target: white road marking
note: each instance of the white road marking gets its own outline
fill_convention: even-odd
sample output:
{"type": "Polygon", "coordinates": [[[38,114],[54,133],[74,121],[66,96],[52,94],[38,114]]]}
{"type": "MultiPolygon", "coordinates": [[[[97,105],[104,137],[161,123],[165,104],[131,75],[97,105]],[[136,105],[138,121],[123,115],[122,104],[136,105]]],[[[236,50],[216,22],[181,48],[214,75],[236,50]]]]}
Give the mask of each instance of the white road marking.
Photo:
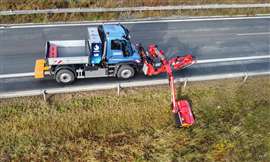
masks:
{"type": "Polygon", "coordinates": [[[214,63],[223,62],[239,61],[251,60],[264,59],[270,59],[270,54],[268,55],[256,56],[240,57],[227,58],[213,59],[197,60],[196,64],[214,63]]]}
{"type": "Polygon", "coordinates": [[[56,27],[75,26],[84,26],[99,25],[104,23],[109,24],[115,24],[117,23],[128,24],[153,23],[157,23],[176,22],[189,22],[208,21],[213,21],[232,20],[237,20],[256,19],[261,19],[270,18],[270,16],[256,16],[254,17],[219,17],[201,18],[196,18],[178,19],[171,19],[165,20],[167,19],[157,20],[144,20],[126,21],[115,21],[91,22],[83,22],[77,23],[71,24],[73,23],[67,24],[45,24],[47,25],[42,24],[38,25],[34,24],[24,25],[5,25],[2,27],[0,28],[15,28],[13,29],[22,28],[29,28],[48,27],[56,27]]]}
{"type": "Polygon", "coordinates": [[[242,36],[246,36],[259,35],[269,35],[270,33],[270,32],[260,32],[256,33],[240,33],[235,35],[242,36]]]}
{"type": "MultiPolygon", "coordinates": [[[[270,54],[268,55],[255,56],[241,57],[225,58],[215,59],[211,59],[197,60],[195,64],[199,64],[212,63],[225,62],[240,61],[251,60],[266,59],[270,59],[270,54]]],[[[0,74],[0,79],[14,78],[19,77],[30,77],[34,76],[34,72],[30,72],[26,73],[21,73],[5,74],[0,74]]]]}
{"type": "Polygon", "coordinates": [[[27,73],[21,73],[7,74],[2,74],[0,75],[0,79],[14,78],[19,77],[29,77],[34,76],[34,72],[29,72],[27,73]]]}

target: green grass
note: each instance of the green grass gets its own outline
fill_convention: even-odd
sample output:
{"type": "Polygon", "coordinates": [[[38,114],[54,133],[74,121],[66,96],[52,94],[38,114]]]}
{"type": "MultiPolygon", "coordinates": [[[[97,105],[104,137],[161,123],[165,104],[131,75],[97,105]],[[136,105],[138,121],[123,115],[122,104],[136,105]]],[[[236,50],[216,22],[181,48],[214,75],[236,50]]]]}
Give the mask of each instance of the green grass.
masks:
{"type": "Polygon", "coordinates": [[[244,85],[241,80],[230,80],[189,83],[187,89],[181,93],[178,87],[178,98],[187,97],[192,100],[193,109],[196,116],[197,122],[195,126],[185,129],[176,129],[170,109],[170,93],[167,86],[137,88],[123,89],[119,97],[114,90],[53,95],[49,97],[46,104],[41,97],[28,97],[0,100],[0,161],[80,161],[211,161],[270,161],[270,108],[270,77],[261,77],[259,78],[249,78],[244,85]]]}

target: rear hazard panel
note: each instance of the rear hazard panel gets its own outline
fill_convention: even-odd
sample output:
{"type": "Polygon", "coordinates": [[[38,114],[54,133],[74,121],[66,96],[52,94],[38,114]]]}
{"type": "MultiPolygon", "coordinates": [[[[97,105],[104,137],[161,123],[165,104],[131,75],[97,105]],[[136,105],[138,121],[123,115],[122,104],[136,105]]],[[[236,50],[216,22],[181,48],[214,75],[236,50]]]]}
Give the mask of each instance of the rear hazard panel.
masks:
{"type": "Polygon", "coordinates": [[[35,70],[35,78],[44,78],[45,63],[45,60],[43,59],[38,59],[37,61],[36,59],[35,70]]]}
{"type": "Polygon", "coordinates": [[[88,64],[88,60],[89,58],[88,56],[85,56],[81,57],[67,57],[51,58],[46,59],[48,60],[48,64],[51,65],[57,65],[72,64],[88,64]]]}

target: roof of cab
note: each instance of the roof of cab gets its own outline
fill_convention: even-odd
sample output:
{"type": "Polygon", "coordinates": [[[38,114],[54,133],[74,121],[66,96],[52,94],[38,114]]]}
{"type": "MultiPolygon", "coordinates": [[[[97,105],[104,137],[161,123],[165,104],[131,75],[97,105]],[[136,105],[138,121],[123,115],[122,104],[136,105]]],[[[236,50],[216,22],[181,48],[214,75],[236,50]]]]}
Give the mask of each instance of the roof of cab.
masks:
{"type": "Polygon", "coordinates": [[[105,33],[109,33],[109,37],[112,38],[112,37],[115,38],[121,38],[126,35],[125,31],[121,25],[119,24],[103,24],[103,29],[105,33]]]}

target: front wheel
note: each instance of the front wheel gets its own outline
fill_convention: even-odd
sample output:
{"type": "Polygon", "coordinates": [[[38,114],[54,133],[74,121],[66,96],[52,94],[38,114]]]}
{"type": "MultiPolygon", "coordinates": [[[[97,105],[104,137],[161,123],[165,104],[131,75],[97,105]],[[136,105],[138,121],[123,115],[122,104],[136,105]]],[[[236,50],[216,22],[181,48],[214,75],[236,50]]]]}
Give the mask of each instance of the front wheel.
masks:
{"type": "Polygon", "coordinates": [[[65,84],[70,84],[74,82],[75,81],[75,77],[74,73],[70,70],[66,69],[63,69],[59,70],[56,74],[56,80],[58,83],[65,84]]]}
{"type": "Polygon", "coordinates": [[[131,78],[135,75],[135,71],[134,68],[128,65],[122,65],[119,69],[117,73],[117,77],[123,79],[127,79],[131,78]]]}

